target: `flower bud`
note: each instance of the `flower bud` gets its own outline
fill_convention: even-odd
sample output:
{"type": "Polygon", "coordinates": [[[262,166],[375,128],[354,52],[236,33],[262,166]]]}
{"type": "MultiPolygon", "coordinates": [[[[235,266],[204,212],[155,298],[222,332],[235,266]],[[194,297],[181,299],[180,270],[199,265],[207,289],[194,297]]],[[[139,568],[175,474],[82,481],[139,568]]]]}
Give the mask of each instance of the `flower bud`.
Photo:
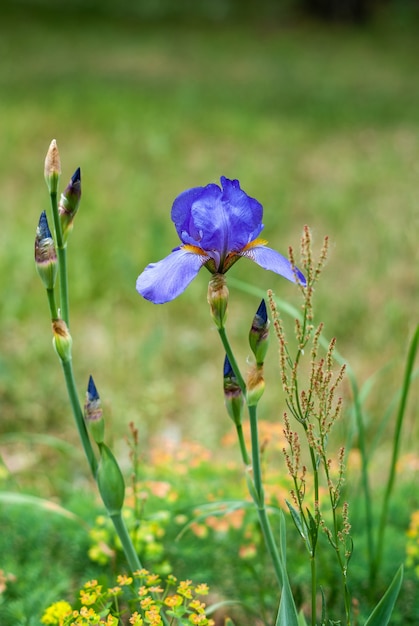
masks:
{"type": "Polygon", "coordinates": [[[229,359],[226,354],[224,364],[223,380],[224,390],[225,406],[230,417],[235,424],[240,425],[244,406],[244,398],[243,393],[238,383],[238,381],[232,369],[229,359]]]}
{"type": "Polygon", "coordinates": [[[255,356],[257,365],[262,365],[264,361],[268,347],[269,339],[269,326],[270,324],[268,318],[265,300],[262,300],[253,320],[249,335],[249,343],[252,351],[255,356]]]}
{"type": "Polygon", "coordinates": [[[56,319],[52,321],[53,339],[53,344],[56,351],[59,357],[63,362],[67,362],[71,360],[72,339],[67,326],[64,320],[60,319],[56,319]]]}
{"type": "Polygon", "coordinates": [[[251,368],[248,374],[247,387],[247,402],[248,406],[253,406],[257,405],[264,392],[265,388],[265,383],[263,375],[263,365],[256,365],[251,368]]]}
{"type": "Polygon", "coordinates": [[[36,232],[35,243],[35,260],[38,273],[46,289],[53,289],[55,283],[57,272],[57,256],[54,242],[49,227],[45,211],[44,210],[41,214],[36,232]]]}
{"type": "Polygon", "coordinates": [[[59,153],[56,141],[57,140],[53,139],[50,145],[45,159],[44,174],[45,178],[50,194],[57,193],[59,178],[61,174],[61,165],[59,153]]]}
{"type": "Polygon", "coordinates": [[[103,412],[101,406],[101,402],[95,384],[91,375],[90,374],[84,407],[84,416],[88,430],[97,444],[103,443],[104,435],[104,425],[103,412]]]}
{"type": "Polygon", "coordinates": [[[80,168],[77,168],[70,180],[69,184],[61,195],[58,207],[59,214],[63,239],[65,242],[69,233],[72,229],[74,219],[79,207],[81,195],[81,177],[80,168]]]}
{"type": "Polygon", "coordinates": [[[121,510],[123,505],[125,493],[125,485],[123,475],[115,458],[110,449],[103,443],[99,443],[100,457],[97,473],[97,482],[100,493],[109,515],[117,515],[121,510]]]}
{"type": "Polygon", "coordinates": [[[227,317],[227,311],[229,292],[226,283],[224,274],[215,273],[212,277],[209,283],[208,290],[208,301],[213,319],[218,329],[223,328],[227,317]]]}

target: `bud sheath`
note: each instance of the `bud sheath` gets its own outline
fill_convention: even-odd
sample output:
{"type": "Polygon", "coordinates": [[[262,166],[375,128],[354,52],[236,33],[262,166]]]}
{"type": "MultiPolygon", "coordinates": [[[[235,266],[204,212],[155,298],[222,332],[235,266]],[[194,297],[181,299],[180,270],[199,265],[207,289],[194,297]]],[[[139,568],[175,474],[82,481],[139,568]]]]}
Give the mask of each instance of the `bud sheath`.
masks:
{"type": "Polygon", "coordinates": [[[212,277],[209,283],[208,290],[208,301],[213,319],[218,329],[223,328],[227,317],[227,311],[229,292],[226,283],[224,274],[215,273],[212,277]]]}
{"type": "Polygon", "coordinates": [[[94,382],[91,375],[89,379],[84,408],[84,416],[88,430],[97,444],[103,443],[104,437],[104,425],[103,412],[101,406],[101,401],[94,382]]]}
{"type": "Polygon", "coordinates": [[[35,243],[35,260],[38,273],[46,289],[53,290],[58,269],[56,249],[49,227],[45,211],[44,210],[41,214],[36,232],[35,243]]]}
{"type": "Polygon", "coordinates": [[[224,364],[223,380],[225,404],[228,414],[237,427],[241,422],[244,405],[244,396],[237,379],[232,369],[229,359],[226,354],[224,364]]]}
{"type": "Polygon", "coordinates": [[[125,491],[125,485],[123,476],[116,460],[110,449],[103,443],[99,443],[100,455],[100,459],[97,472],[97,483],[103,501],[110,516],[119,514],[123,506],[125,491]]]}
{"type": "Polygon", "coordinates": [[[256,360],[257,365],[262,365],[264,362],[269,342],[269,324],[265,300],[262,300],[254,317],[249,334],[249,343],[256,360]]]}

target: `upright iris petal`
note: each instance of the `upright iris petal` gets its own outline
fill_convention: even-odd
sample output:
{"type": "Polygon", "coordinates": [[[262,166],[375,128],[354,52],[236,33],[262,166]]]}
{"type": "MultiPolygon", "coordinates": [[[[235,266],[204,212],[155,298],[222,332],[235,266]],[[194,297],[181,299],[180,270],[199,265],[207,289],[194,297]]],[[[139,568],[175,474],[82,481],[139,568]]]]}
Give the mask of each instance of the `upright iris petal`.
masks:
{"type": "Polygon", "coordinates": [[[182,244],[173,250],[169,256],[159,262],[149,264],[137,279],[136,288],[143,297],[157,304],[168,302],[182,293],[204,265],[213,273],[223,274],[242,256],[249,258],[262,267],[283,276],[292,282],[296,282],[296,276],[301,284],[306,284],[303,274],[278,252],[266,246],[266,242],[258,238],[263,228],[262,220],[263,210],[262,205],[255,199],[250,197],[241,189],[239,181],[221,177],[221,186],[214,184],[190,189],[180,194],[174,201],[171,216],[182,244]]]}

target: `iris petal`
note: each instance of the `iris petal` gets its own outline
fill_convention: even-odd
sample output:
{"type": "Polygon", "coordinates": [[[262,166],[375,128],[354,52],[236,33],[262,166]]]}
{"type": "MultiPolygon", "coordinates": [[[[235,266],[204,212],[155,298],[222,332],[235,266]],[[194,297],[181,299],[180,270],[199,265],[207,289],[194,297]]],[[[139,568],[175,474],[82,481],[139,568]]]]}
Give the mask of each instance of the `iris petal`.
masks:
{"type": "Polygon", "coordinates": [[[293,268],[289,260],[278,252],[264,245],[257,245],[255,246],[249,246],[246,250],[242,252],[242,255],[252,260],[264,269],[272,271],[284,277],[293,282],[296,282],[296,274],[299,281],[304,287],[306,284],[306,280],[303,274],[297,268],[293,268]]]}
{"type": "Polygon", "coordinates": [[[170,254],[159,262],[149,264],[137,279],[136,286],[137,291],[146,299],[156,304],[162,304],[171,301],[181,294],[196,276],[202,266],[208,259],[208,257],[182,247],[176,249],[170,254]]]}

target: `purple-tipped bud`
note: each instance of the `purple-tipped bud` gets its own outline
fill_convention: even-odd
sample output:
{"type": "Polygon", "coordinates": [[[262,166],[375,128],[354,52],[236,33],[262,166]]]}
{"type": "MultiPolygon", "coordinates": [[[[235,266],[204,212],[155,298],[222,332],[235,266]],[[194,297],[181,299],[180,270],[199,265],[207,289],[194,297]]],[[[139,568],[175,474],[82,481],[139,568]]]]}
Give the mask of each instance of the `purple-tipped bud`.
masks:
{"type": "Polygon", "coordinates": [[[44,210],[41,214],[36,232],[35,243],[35,260],[38,273],[46,289],[53,289],[56,278],[58,265],[57,264],[57,256],[55,246],[49,227],[45,211],[44,210]]]}
{"type": "Polygon", "coordinates": [[[52,321],[53,339],[53,344],[56,351],[60,359],[64,362],[69,362],[71,359],[72,339],[67,326],[64,320],[60,319],[57,319],[52,321]]]}
{"type": "Polygon", "coordinates": [[[97,472],[97,483],[103,501],[110,516],[120,513],[124,502],[125,490],[125,485],[123,475],[115,458],[111,451],[104,443],[99,443],[100,455],[100,459],[97,472]]]}
{"type": "Polygon", "coordinates": [[[269,341],[269,322],[265,300],[262,300],[254,317],[249,334],[249,343],[252,351],[255,356],[257,365],[262,365],[265,359],[269,341]]]}
{"type": "Polygon", "coordinates": [[[69,233],[72,229],[74,219],[79,207],[81,196],[81,175],[80,168],[77,168],[70,180],[69,184],[61,195],[58,208],[61,224],[61,228],[64,241],[66,241],[69,233]]]}
{"type": "Polygon", "coordinates": [[[86,394],[86,398],[84,406],[84,415],[87,427],[90,433],[97,444],[103,443],[104,437],[104,425],[103,412],[101,406],[101,402],[92,376],[90,375],[86,394]]]}
{"type": "Polygon", "coordinates": [[[241,422],[244,405],[244,396],[238,382],[237,378],[234,373],[227,355],[226,354],[224,363],[223,380],[225,404],[228,413],[233,422],[238,426],[241,422]]]}
{"type": "Polygon", "coordinates": [[[61,174],[61,166],[60,157],[56,141],[57,140],[53,139],[50,144],[45,160],[44,170],[44,174],[45,178],[50,194],[57,193],[59,178],[61,174]]]}
{"type": "Polygon", "coordinates": [[[216,325],[219,329],[224,327],[227,315],[227,311],[229,292],[226,283],[224,274],[215,273],[212,277],[209,283],[208,290],[208,295],[207,297],[210,308],[211,314],[216,325]]]}

